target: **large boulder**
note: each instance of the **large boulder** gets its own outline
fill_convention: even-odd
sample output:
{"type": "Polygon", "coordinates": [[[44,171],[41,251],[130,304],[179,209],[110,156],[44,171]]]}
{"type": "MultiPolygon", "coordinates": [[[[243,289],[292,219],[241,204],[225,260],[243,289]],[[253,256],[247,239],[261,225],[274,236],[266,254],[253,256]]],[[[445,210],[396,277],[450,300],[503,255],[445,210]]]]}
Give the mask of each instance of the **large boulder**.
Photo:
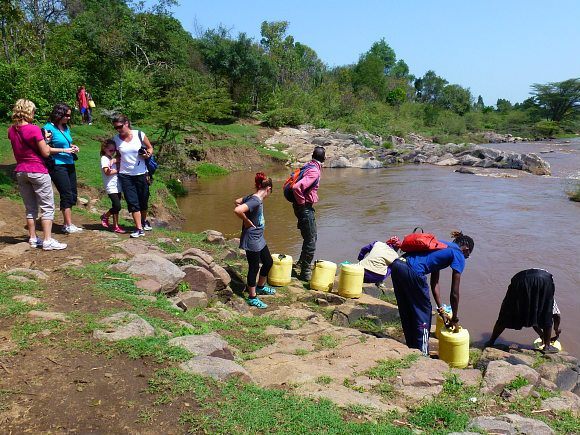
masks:
{"type": "Polygon", "coordinates": [[[572,369],[569,365],[561,363],[547,363],[541,365],[537,370],[541,377],[555,383],[560,390],[568,391],[572,391],[576,386],[579,381],[579,376],[578,372],[572,369]]]}
{"type": "Polygon", "coordinates": [[[481,429],[488,433],[504,434],[509,435],[554,435],[553,430],[545,423],[541,421],[529,418],[522,417],[515,414],[506,414],[495,417],[477,417],[471,420],[467,429],[481,429]]]}
{"type": "Polygon", "coordinates": [[[537,385],[541,376],[533,369],[525,365],[513,365],[505,361],[498,360],[496,361],[491,361],[487,366],[484,377],[484,386],[481,392],[498,394],[502,392],[505,387],[519,376],[524,378],[532,385],[537,385]]]}
{"type": "Polygon", "coordinates": [[[178,366],[186,372],[193,374],[198,374],[204,376],[208,376],[221,381],[226,381],[232,378],[239,378],[246,382],[252,382],[252,379],[249,373],[240,365],[230,360],[208,356],[198,356],[188,361],[182,363],[178,366]]]}
{"type": "Polygon", "coordinates": [[[216,279],[211,271],[202,266],[191,265],[187,265],[180,268],[185,274],[183,281],[187,282],[191,290],[204,292],[210,296],[215,295],[216,286],[216,279]]]}
{"type": "Polygon", "coordinates": [[[156,254],[148,253],[150,254],[138,254],[130,260],[126,262],[114,265],[114,269],[139,277],[150,278],[158,282],[161,286],[161,291],[165,293],[169,293],[173,292],[181,280],[185,277],[185,273],[177,266],[168,260],[156,254]]]}
{"type": "Polygon", "coordinates": [[[204,335],[191,335],[174,338],[169,341],[169,344],[173,346],[179,346],[184,348],[196,356],[208,356],[230,360],[234,360],[234,355],[227,342],[216,332],[212,332],[204,335]]]}

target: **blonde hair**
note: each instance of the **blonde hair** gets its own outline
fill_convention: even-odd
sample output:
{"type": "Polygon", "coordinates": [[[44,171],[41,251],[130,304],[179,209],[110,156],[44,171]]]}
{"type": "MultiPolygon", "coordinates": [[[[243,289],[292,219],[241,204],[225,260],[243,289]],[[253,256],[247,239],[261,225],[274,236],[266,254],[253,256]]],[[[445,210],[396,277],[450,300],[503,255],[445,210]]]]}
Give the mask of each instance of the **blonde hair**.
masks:
{"type": "Polygon", "coordinates": [[[36,108],[35,104],[31,101],[26,99],[18,99],[13,108],[12,120],[14,124],[19,123],[23,121],[28,122],[32,122],[34,118],[34,115],[36,108]]]}

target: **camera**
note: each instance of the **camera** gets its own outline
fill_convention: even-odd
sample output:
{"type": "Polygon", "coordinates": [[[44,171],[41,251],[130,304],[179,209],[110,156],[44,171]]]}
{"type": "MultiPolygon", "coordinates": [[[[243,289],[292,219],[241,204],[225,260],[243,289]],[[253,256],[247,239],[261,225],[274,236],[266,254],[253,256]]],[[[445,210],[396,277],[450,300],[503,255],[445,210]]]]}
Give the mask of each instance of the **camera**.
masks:
{"type": "Polygon", "coordinates": [[[146,153],[146,149],[145,147],[141,147],[138,152],[139,155],[145,155],[146,153]]]}
{"type": "Polygon", "coordinates": [[[45,128],[41,128],[41,132],[44,139],[46,140],[46,130],[45,128]]]}

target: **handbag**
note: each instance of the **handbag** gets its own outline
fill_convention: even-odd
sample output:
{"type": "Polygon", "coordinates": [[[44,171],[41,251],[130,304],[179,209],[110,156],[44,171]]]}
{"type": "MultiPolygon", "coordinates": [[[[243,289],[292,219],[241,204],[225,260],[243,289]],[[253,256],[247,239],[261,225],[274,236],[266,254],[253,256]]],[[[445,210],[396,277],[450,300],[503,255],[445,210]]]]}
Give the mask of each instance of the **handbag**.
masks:
{"type": "Polygon", "coordinates": [[[88,101],[88,104],[90,108],[95,108],[96,106],[95,102],[92,99],[88,101]]]}
{"type": "MultiPolygon", "coordinates": [[[[70,145],[68,146],[72,148],[72,144],[60,129],[57,128],[57,129],[65,139],[68,143],[70,145]]],[[[78,156],[77,153],[71,153],[74,162],[78,160],[78,156]]]]}

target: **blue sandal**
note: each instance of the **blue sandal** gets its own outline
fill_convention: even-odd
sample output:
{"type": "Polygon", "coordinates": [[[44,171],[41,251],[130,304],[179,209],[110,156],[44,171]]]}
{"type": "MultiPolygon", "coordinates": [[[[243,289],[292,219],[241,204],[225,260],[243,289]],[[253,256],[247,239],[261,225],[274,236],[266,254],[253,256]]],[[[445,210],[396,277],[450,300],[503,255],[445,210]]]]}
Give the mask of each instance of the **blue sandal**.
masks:
{"type": "Polygon", "coordinates": [[[263,302],[256,296],[256,297],[247,299],[247,303],[251,306],[261,309],[263,309],[267,308],[267,304],[266,304],[263,302]]]}
{"type": "Polygon", "coordinates": [[[276,290],[273,288],[267,285],[264,285],[262,288],[258,287],[256,289],[256,293],[260,295],[274,295],[276,294],[276,290]]]}

